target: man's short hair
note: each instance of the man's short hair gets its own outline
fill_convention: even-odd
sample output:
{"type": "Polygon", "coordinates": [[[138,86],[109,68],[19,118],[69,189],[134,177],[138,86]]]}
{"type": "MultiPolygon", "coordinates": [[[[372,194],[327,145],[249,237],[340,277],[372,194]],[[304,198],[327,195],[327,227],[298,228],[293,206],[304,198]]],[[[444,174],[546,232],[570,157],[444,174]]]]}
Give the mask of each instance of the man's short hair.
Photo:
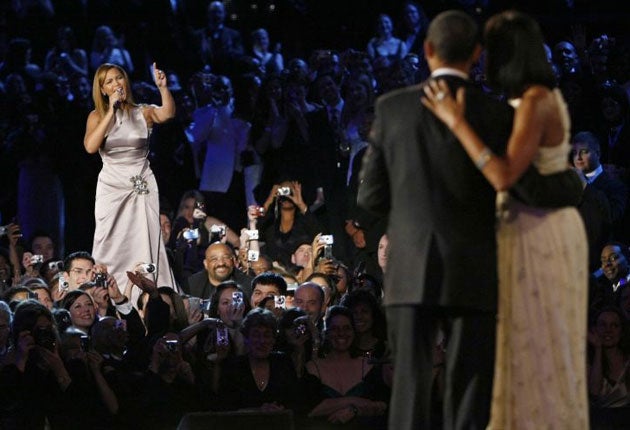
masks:
{"type": "Polygon", "coordinates": [[[589,131],[582,131],[575,134],[571,140],[571,144],[574,145],[579,143],[583,143],[587,144],[590,149],[595,152],[600,153],[600,149],[601,147],[599,138],[593,133],[589,131]]]}
{"type": "Polygon", "coordinates": [[[265,272],[256,276],[252,281],[251,286],[253,291],[257,285],[272,285],[277,287],[281,295],[285,295],[287,291],[287,286],[286,282],[283,277],[276,273],[272,272],[265,272]]]}
{"type": "Polygon", "coordinates": [[[65,258],[64,263],[64,269],[67,273],[71,268],[71,266],[74,260],[79,259],[83,259],[91,261],[93,265],[96,264],[94,259],[91,254],[86,251],[77,251],[70,254],[65,258]]]}

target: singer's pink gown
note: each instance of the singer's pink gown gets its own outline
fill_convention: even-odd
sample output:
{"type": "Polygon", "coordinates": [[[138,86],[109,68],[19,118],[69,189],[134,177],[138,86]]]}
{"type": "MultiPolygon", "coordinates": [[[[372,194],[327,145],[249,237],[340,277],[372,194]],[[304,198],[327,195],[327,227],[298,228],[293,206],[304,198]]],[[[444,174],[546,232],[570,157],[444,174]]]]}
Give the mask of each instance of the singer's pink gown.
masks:
{"type": "MultiPolygon", "coordinates": [[[[99,152],[103,162],[103,166],[98,178],[96,193],[95,216],[96,226],[92,254],[97,263],[106,265],[109,273],[113,274],[121,291],[125,288],[127,281],[126,271],[132,271],[136,263],[153,263],[157,265],[157,285],[177,288],[171,273],[160,229],[158,187],[148,159],[148,141],[150,132],[140,107],[133,107],[127,112],[118,109],[115,118],[115,122],[106,134],[106,139],[99,152]]],[[[131,298],[137,297],[137,290],[131,298]]]]}

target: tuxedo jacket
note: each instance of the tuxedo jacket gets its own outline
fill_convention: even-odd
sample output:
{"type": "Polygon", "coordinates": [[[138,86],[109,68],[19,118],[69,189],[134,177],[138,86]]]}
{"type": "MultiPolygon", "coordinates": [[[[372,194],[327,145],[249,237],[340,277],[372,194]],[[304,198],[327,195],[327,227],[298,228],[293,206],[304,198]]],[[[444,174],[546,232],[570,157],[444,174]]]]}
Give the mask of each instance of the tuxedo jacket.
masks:
{"type": "MultiPolygon", "coordinates": [[[[185,293],[189,294],[195,297],[199,297],[203,299],[209,299],[217,288],[209,282],[207,271],[204,269],[188,277],[187,281],[182,287],[185,293]]],[[[251,284],[252,278],[236,269],[235,268],[229,280],[235,281],[243,291],[249,300],[252,291],[251,284]]]]}
{"type": "MultiPolygon", "coordinates": [[[[436,306],[464,311],[471,310],[494,311],[497,304],[497,264],[495,226],[495,191],[476,167],[455,137],[446,126],[421,104],[422,84],[387,93],[377,100],[375,121],[371,133],[371,141],[363,161],[358,197],[358,204],[374,212],[388,215],[389,252],[385,285],[385,305],[406,304],[436,306]]],[[[454,95],[458,87],[465,86],[466,119],[493,153],[503,156],[512,125],[513,110],[508,104],[489,97],[469,81],[456,77],[445,77],[454,95]]],[[[568,177],[542,176],[531,166],[520,180],[537,191],[528,194],[543,202],[542,206],[562,206],[576,203],[582,188],[576,174],[570,171],[568,177]]]]}

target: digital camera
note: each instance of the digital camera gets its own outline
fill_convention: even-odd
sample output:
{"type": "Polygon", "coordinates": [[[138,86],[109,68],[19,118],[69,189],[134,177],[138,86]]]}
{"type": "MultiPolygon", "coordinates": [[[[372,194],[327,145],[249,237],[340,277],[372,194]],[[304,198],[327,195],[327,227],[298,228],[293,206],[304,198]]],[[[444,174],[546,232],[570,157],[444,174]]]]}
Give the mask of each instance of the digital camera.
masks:
{"type": "Polygon", "coordinates": [[[39,254],[37,255],[32,255],[30,259],[30,263],[33,265],[35,265],[42,264],[44,260],[43,257],[43,255],[39,255],[39,254]]]}
{"type": "Polygon", "coordinates": [[[286,296],[282,295],[278,295],[280,296],[274,296],[274,298],[275,308],[286,309],[286,296]]]}
{"type": "Polygon", "coordinates": [[[53,262],[49,262],[48,265],[49,270],[53,270],[62,271],[64,270],[63,261],[51,261],[53,262]]]}
{"type": "Polygon", "coordinates": [[[59,290],[64,291],[69,289],[69,284],[67,280],[62,276],[59,277],[58,286],[59,290]]]}
{"type": "Polygon", "coordinates": [[[224,225],[219,225],[213,224],[210,229],[210,233],[219,235],[220,237],[224,237],[226,234],[226,226],[224,225]]]}
{"type": "Polygon", "coordinates": [[[138,269],[142,273],[150,274],[155,272],[156,270],[156,266],[152,263],[144,263],[146,264],[141,264],[138,269]]]}
{"type": "Polygon", "coordinates": [[[259,251],[255,250],[248,250],[248,261],[252,262],[257,261],[258,261],[260,253],[259,251]]]}
{"type": "Polygon", "coordinates": [[[259,232],[256,228],[255,230],[246,230],[246,232],[249,238],[249,240],[259,240],[259,232]]]}
{"type": "Polygon", "coordinates": [[[331,245],[334,243],[334,239],[333,235],[321,235],[318,242],[326,245],[331,245]]]}
{"type": "Polygon", "coordinates": [[[292,194],[291,189],[290,187],[279,187],[277,191],[277,195],[280,196],[289,196],[292,194]]]}
{"type": "Polygon", "coordinates": [[[255,210],[256,212],[256,217],[264,217],[265,215],[265,208],[261,206],[257,206],[255,210]]]}
{"type": "Polygon", "coordinates": [[[183,231],[183,238],[189,241],[196,240],[199,238],[199,230],[195,228],[196,229],[190,229],[183,231]]]}
{"type": "Polygon", "coordinates": [[[94,278],[94,282],[97,287],[106,288],[107,288],[107,274],[105,273],[99,272],[97,273],[96,273],[94,278]]]}

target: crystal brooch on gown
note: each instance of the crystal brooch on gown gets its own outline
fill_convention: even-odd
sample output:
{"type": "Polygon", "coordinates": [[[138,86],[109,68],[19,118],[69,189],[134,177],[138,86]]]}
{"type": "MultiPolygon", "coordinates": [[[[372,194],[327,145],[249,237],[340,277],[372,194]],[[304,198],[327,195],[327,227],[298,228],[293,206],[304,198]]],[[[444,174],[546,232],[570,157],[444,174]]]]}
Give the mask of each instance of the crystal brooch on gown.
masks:
{"type": "Polygon", "coordinates": [[[138,194],[147,194],[149,193],[147,181],[140,175],[137,175],[132,177],[131,176],[130,180],[133,184],[134,192],[138,194]]]}

